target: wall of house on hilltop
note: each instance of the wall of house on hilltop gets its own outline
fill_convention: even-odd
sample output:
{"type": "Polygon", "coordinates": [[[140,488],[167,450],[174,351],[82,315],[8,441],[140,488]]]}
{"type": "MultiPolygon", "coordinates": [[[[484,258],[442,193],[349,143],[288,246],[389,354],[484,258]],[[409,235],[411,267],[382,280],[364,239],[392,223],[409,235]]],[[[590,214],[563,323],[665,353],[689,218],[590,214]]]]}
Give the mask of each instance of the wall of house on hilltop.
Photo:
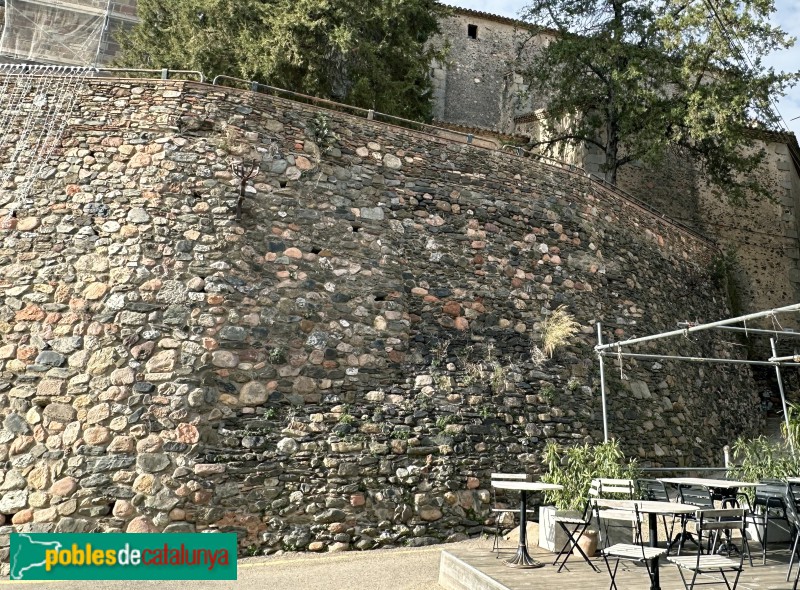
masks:
{"type": "Polygon", "coordinates": [[[514,62],[517,57],[520,45],[527,37],[527,33],[518,29],[511,21],[503,22],[473,14],[457,12],[440,21],[441,35],[431,42],[441,47],[447,42],[449,49],[445,62],[432,64],[433,96],[433,115],[435,120],[458,125],[483,128],[503,133],[513,133],[513,118],[530,110],[537,102],[535,97],[522,96],[526,89],[521,77],[515,74],[514,62]]]}
{"type": "MultiPolygon", "coordinates": [[[[635,163],[622,168],[617,177],[621,188],[667,215],[700,231],[719,243],[723,249],[734,248],[738,256],[738,291],[735,303],[738,312],[750,312],[779,307],[797,301],[800,291],[798,262],[797,203],[800,198],[798,171],[791,163],[787,144],[765,139],[768,160],[760,176],[769,179],[775,201],[755,199],[743,207],[733,207],[710,194],[695,163],[679,154],[671,154],[659,165],[651,166],[635,163]]],[[[540,139],[533,111],[543,106],[528,94],[524,79],[510,71],[521,36],[511,21],[460,12],[442,22],[442,37],[453,45],[451,67],[438,67],[433,71],[436,82],[435,111],[438,120],[470,127],[478,127],[540,139]],[[467,34],[469,24],[477,27],[478,39],[470,39],[467,34]]],[[[600,167],[605,159],[596,147],[568,149],[552,156],[602,176],[600,167]]]]}
{"type": "MultiPolygon", "coordinates": [[[[651,165],[638,161],[631,162],[618,170],[617,179],[617,186],[671,218],[711,237],[716,235],[712,232],[707,234],[698,216],[698,172],[694,163],[687,155],[676,152],[668,152],[659,164],[651,165]]],[[[576,163],[589,172],[604,178],[603,165],[605,161],[605,154],[596,146],[589,146],[583,153],[583,161],[576,163]]]]}
{"type": "MultiPolygon", "coordinates": [[[[758,174],[759,180],[769,187],[770,198],[753,196],[740,206],[734,205],[714,193],[710,187],[701,184],[698,199],[699,217],[706,232],[714,236],[724,251],[735,251],[735,265],[729,269],[735,280],[735,291],[740,307],[744,312],[762,310],[788,305],[800,301],[800,271],[797,266],[800,255],[798,240],[798,208],[800,204],[800,183],[796,166],[792,162],[788,147],[784,142],[758,142],[757,147],[765,149],[767,157],[758,174]]],[[[791,315],[778,318],[785,327],[798,327],[797,322],[791,315]]]]}
{"type": "MultiPolygon", "coordinates": [[[[706,273],[714,248],[577,175],[520,158],[270,97],[190,82],[90,80],[71,117],[64,138],[23,208],[14,199],[33,154],[23,146],[2,198],[0,241],[0,491],[0,559],[7,560],[9,531],[237,531],[243,548],[325,550],[425,544],[456,540],[483,531],[489,521],[489,473],[498,470],[540,471],[544,441],[570,443],[602,440],[598,372],[593,350],[596,322],[602,322],[605,341],[670,329],[689,312],[710,320],[728,316],[725,298],[706,273]],[[545,313],[565,304],[581,326],[580,333],[548,360],[534,356],[545,313]],[[260,164],[238,222],[234,210],[240,186],[229,165],[244,158],[260,164]],[[697,276],[698,290],[684,288],[688,273],[697,276]]],[[[610,429],[630,455],[657,465],[719,464],[722,445],[759,429],[758,401],[747,369],[628,361],[609,373],[610,429]]],[[[658,352],[723,356],[737,353],[732,344],[700,339],[665,344],[658,352]]],[[[11,142],[0,151],[4,165],[18,147],[11,142]]],[[[9,114],[20,126],[32,106],[9,114]]]]}

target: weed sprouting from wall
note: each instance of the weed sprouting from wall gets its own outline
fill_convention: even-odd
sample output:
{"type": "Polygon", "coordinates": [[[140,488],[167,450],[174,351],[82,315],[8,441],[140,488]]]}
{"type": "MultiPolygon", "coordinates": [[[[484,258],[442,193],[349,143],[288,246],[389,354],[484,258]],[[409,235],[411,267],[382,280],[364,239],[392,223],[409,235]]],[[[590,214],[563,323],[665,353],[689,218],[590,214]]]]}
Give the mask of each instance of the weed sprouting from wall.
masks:
{"type": "Polygon", "coordinates": [[[580,324],[575,320],[573,315],[568,312],[565,305],[562,305],[557,308],[546,318],[542,324],[541,329],[542,351],[548,358],[552,358],[557,349],[569,343],[571,339],[580,329],[580,324]]]}

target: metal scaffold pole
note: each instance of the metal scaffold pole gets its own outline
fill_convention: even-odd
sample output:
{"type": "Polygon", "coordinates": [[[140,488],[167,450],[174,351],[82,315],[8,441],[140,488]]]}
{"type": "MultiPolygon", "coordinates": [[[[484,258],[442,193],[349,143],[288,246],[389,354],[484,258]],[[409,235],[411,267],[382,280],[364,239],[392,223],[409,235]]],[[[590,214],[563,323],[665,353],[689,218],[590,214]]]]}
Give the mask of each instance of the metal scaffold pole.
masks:
{"type": "MultiPolygon", "coordinates": [[[[602,354],[598,352],[598,356],[600,368],[600,381],[601,391],[602,413],[604,436],[604,442],[608,442],[609,438],[608,433],[607,410],[606,401],[606,394],[604,372],[604,359],[602,354]]],[[[602,346],[602,339],[601,326],[600,322],[597,322],[597,329],[598,347],[602,346]]]]}
{"type": "MultiPolygon", "coordinates": [[[[790,428],[788,412],[785,394],[783,385],[780,365],[776,364],[775,368],[780,394],[786,429],[786,437],[789,442],[792,453],[795,451],[794,446],[790,432],[790,428]]],[[[776,342],[774,337],[770,339],[773,357],[777,357],[776,342]]]]}

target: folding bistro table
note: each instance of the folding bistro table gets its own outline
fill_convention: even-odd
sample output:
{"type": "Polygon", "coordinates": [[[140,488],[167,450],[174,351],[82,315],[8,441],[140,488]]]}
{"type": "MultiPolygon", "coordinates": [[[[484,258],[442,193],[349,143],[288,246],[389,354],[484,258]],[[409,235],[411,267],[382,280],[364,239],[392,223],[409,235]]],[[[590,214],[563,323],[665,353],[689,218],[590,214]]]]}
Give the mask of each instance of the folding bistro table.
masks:
{"type": "Polygon", "coordinates": [[[708,488],[713,493],[717,491],[726,490],[731,496],[722,499],[731,499],[735,501],[736,490],[741,488],[756,487],[761,484],[758,483],[706,478],[690,478],[661,478],[657,480],[661,482],[678,486],[684,485],[689,486],[699,486],[708,488]]]}
{"type": "MultiPolygon", "coordinates": [[[[730,480],[707,478],[697,478],[685,477],[683,478],[661,478],[657,481],[677,486],[698,486],[707,488],[715,499],[721,499],[723,508],[727,505],[734,507],[738,507],[739,503],[736,495],[739,488],[754,488],[759,486],[759,483],[730,480]]],[[[731,549],[727,542],[720,547],[721,551],[724,548],[731,549]]],[[[683,537],[683,532],[672,542],[677,542],[678,537],[683,537]]],[[[680,541],[681,545],[686,538],[685,535],[680,541]]],[[[693,538],[688,534],[689,539],[694,542],[693,538]]]]}
{"type": "Polygon", "coordinates": [[[561,490],[563,487],[556,484],[550,484],[539,482],[511,481],[493,481],[492,486],[498,489],[513,490],[520,491],[521,496],[520,513],[520,529],[518,549],[515,555],[504,563],[510,567],[521,568],[536,568],[544,566],[545,564],[533,559],[529,554],[527,548],[527,492],[534,491],[561,490]]]}
{"type": "MultiPolygon", "coordinates": [[[[637,509],[641,513],[648,513],[649,546],[657,547],[658,540],[657,529],[657,516],[663,514],[694,514],[698,508],[695,506],[664,501],[624,500],[604,499],[598,498],[591,501],[598,506],[621,510],[628,510],[632,512],[637,509]]],[[[652,569],[653,575],[652,579],[651,590],[660,590],[659,567],[659,557],[654,557],[652,561],[652,569]]]]}

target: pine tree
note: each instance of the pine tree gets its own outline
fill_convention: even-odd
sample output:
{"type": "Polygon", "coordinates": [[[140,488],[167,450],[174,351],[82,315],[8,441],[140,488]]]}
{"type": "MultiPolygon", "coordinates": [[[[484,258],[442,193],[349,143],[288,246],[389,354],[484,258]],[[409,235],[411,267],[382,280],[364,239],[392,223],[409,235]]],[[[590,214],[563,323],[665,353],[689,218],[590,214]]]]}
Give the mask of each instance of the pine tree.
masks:
{"type": "Polygon", "coordinates": [[[426,41],[439,31],[438,20],[447,9],[433,0],[202,0],[139,0],[137,9],[140,22],[129,31],[119,33],[121,52],[117,64],[124,67],[196,69],[209,76],[221,74],[252,80],[301,93],[343,102],[417,120],[428,120],[431,114],[429,64],[436,54],[426,41]]]}
{"type": "Polygon", "coordinates": [[[537,143],[546,148],[566,145],[594,145],[605,153],[605,179],[615,184],[618,169],[634,160],[657,164],[669,149],[692,155],[715,187],[733,201],[742,201],[750,189],[764,193],[755,176],[749,176],[762,162],[764,153],[755,147],[753,129],[778,130],[779,118],[770,102],[798,80],[798,73],[785,74],[764,66],[762,59],[770,52],[791,46],[794,40],[768,22],[774,7],[771,0],[536,0],[523,11],[523,19],[532,25],[532,36],[521,50],[519,66],[530,80],[530,90],[547,112],[544,137],[537,143]]]}

